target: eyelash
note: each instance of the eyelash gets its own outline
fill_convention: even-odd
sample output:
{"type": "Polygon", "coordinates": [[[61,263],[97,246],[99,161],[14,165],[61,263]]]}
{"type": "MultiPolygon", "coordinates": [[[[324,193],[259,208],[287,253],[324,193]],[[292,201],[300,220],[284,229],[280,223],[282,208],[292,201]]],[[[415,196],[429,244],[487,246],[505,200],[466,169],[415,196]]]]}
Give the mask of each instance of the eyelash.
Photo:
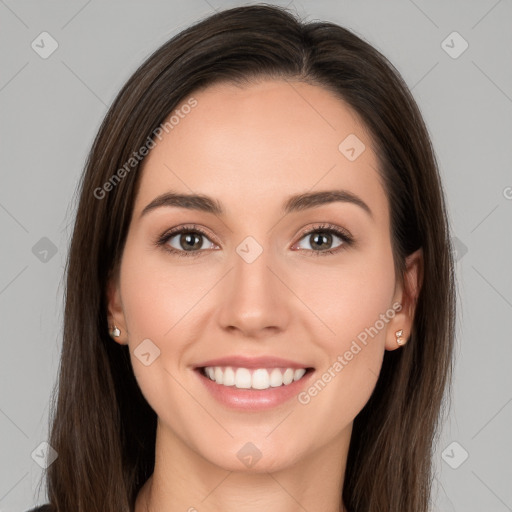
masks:
{"type": "MultiPolygon", "coordinates": [[[[195,251],[188,251],[178,250],[167,245],[167,242],[177,234],[193,233],[200,234],[209,239],[209,235],[202,229],[198,226],[194,225],[187,225],[171,229],[160,236],[154,241],[155,245],[170,253],[179,257],[196,257],[200,255],[203,250],[195,251]]],[[[340,238],[343,242],[341,245],[333,249],[322,251],[316,251],[308,249],[301,249],[311,253],[317,256],[324,256],[337,253],[354,244],[354,238],[346,231],[334,225],[328,224],[323,224],[300,234],[299,242],[303,238],[318,232],[333,234],[340,238]]]]}

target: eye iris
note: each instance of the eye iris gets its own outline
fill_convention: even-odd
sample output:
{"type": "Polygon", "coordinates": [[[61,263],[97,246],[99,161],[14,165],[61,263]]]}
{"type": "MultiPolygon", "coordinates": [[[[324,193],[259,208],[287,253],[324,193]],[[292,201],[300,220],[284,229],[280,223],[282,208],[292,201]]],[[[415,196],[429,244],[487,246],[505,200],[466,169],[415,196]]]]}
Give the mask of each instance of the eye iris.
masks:
{"type": "Polygon", "coordinates": [[[323,248],[317,240],[319,239],[322,241],[326,241],[327,239],[327,243],[331,242],[332,244],[332,235],[330,234],[317,234],[319,233],[312,235],[313,242],[311,245],[314,249],[315,247],[320,248],[323,248]]]}
{"type": "Polygon", "coordinates": [[[193,233],[183,233],[180,237],[180,243],[184,248],[193,249],[200,249],[201,245],[202,245],[201,236],[193,233]],[[194,239],[194,237],[197,243],[190,242],[194,239]]]}

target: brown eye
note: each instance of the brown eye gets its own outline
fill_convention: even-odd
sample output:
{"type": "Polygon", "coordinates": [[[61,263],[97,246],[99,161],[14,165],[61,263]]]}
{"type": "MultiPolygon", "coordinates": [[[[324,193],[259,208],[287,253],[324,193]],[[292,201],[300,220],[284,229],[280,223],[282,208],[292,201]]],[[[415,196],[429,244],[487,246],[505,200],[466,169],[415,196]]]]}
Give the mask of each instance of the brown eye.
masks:
{"type": "Polygon", "coordinates": [[[211,245],[216,245],[208,238],[207,234],[197,227],[183,227],[174,229],[163,234],[156,242],[158,246],[162,246],[166,251],[179,256],[198,256],[202,251],[213,247],[208,247],[208,244],[205,245],[205,239],[209,240],[211,245]]]}
{"type": "Polygon", "coordinates": [[[179,237],[177,242],[180,249],[181,248],[188,251],[188,250],[201,249],[203,244],[202,237],[204,235],[193,232],[186,232],[174,236],[169,239],[168,243],[174,238],[179,237]]]}
{"type": "Polygon", "coordinates": [[[301,240],[307,240],[309,247],[303,247],[301,248],[317,255],[326,255],[336,253],[343,249],[346,246],[350,246],[353,242],[353,238],[348,233],[341,229],[330,225],[320,226],[308,231],[302,235],[301,240]],[[335,247],[331,246],[336,243],[335,247]],[[335,241],[339,239],[339,243],[335,241]]]}

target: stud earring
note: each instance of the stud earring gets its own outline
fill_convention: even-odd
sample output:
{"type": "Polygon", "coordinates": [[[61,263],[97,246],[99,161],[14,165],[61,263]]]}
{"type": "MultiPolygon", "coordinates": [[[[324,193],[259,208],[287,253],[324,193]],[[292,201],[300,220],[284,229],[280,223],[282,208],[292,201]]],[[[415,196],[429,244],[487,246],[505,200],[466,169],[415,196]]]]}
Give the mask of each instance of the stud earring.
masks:
{"type": "Polygon", "coordinates": [[[120,329],[114,325],[114,326],[110,332],[110,334],[112,338],[116,338],[120,336],[120,329]]]}
{"type": "Polygon", "coordinates": [[[402,337],[403,335],[403,329],[401,329],[395,332],[396,340],[397,344],[400,346],[404,345],[406,342],[406,340],[402,337]]]}

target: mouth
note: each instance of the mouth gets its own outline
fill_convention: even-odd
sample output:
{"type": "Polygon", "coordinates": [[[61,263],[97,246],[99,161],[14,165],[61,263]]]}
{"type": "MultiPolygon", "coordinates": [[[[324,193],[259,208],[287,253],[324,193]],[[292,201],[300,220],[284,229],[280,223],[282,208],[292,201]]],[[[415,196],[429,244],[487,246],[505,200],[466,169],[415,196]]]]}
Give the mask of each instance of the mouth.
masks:
{"type": "Polygon", "coordinates": [[[279,406],[288,407],[293,403],[293,398],[297,398],[300,392],[304,390],[312,380],[316,369],[304,361],[293,360],[272,355],[261,355],[231,354],[231,355],[214,359],[204,360],[193,367],[194,372],[198,377],[200,383],[209,395],[221,405],[230,409],[246,412],[252,412],[268,410],[279,406]]]}
{"type": "Polygon", "coordinates": [[[256,390],[263,391],[275,388],[288,387],[303,379],[315,370],[311,367],[298,368],[284,367],[260,368],[251,368],[228,366],[204,366],[194,369],[204,377],[221,386],[234,389],[247,390],[256,390]]]}

